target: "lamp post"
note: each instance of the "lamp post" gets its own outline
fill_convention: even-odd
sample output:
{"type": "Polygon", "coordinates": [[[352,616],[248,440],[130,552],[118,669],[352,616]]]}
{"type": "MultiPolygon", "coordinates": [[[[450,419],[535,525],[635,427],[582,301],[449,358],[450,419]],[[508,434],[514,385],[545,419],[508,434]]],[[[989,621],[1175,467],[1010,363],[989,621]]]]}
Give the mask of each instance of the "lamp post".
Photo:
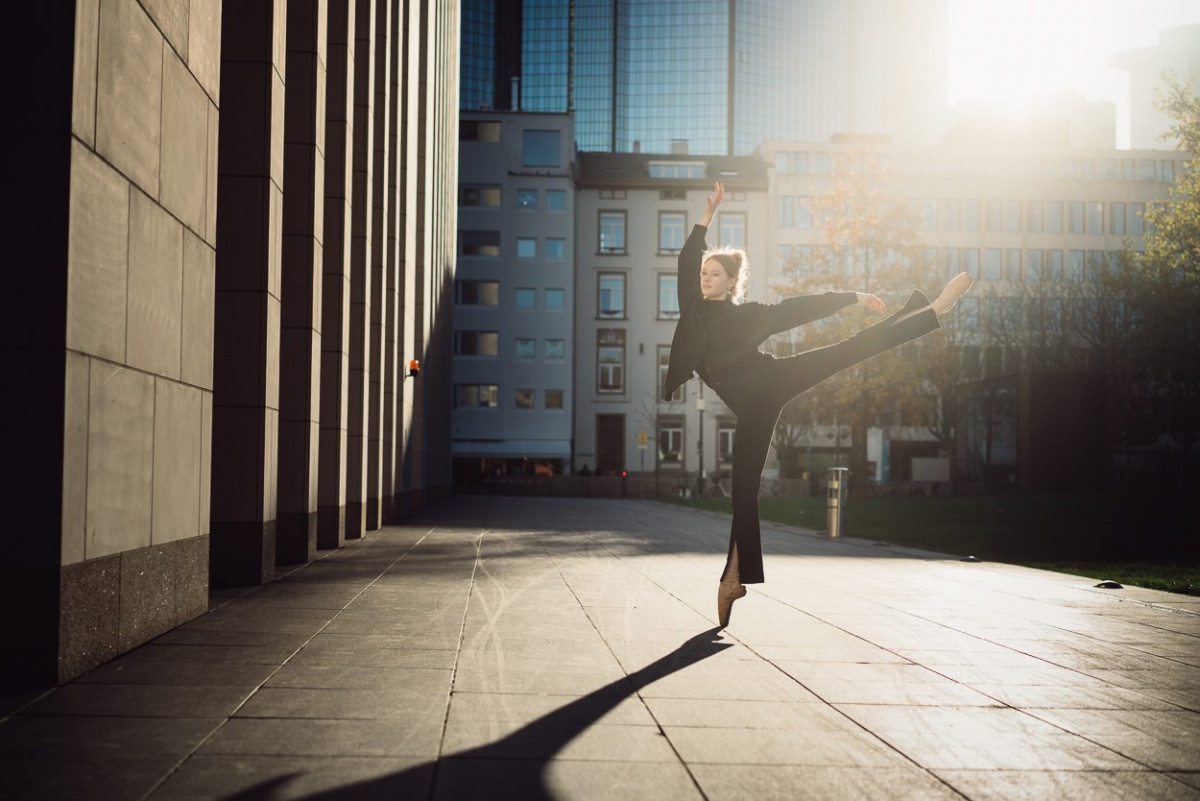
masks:
{"type": "Polygon", "coordinates": [[[698,444],[698,467],[697,490],[697,497],[704,497],[704,482],[705,474],[703,452],[703,425],[705,406],[705,402],[703,390],[703,383],[699,384],[699,395],[696,401],[696,407],[699,413],[698,444]]]}

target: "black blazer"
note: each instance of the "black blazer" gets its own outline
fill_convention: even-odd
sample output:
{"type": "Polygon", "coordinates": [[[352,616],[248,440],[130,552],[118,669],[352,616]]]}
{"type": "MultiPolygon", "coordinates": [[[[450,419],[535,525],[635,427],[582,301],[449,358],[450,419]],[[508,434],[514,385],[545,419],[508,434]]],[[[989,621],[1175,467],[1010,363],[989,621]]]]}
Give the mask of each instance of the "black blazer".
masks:
{"type": "Polygon", "coordinates": [[[731,301],[704,301],[700,286],[700,270],[704,253],[708,249],[705,241],[706,227],[696,224],[679,255],[677,281],[680,315],[673,337],[667,373],[663,389],[663,399],[667,400],[704,362],[710,370],[719,370],[723,363],[732,364],[756,355],[758,346],[770,336],[831,314],[856,302],[857,294],[853,292],[792,297],[775,304],[747,303],[735,304],[731,301]],[[710,338],[719,344],[720,358],[708,358],[710,338]]]}

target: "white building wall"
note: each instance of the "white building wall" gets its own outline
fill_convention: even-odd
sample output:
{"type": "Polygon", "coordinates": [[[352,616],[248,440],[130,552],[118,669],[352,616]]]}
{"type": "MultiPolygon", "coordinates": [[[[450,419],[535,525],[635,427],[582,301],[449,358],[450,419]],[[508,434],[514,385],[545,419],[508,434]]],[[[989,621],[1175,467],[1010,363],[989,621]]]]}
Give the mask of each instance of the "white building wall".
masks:
{"type": "Polygon", "coordinates": [[[456,404],[452,417],[453,452],[455,457],[569,458],[572,429],[572,316],[575,197],[571,176],[573,132],[570,115],[556,114],[463,112],[464,123],[500,123],[499,141],[461,141],[460,159],[459,249],[454,323],[456,344],[452,369],[456,404]],[[558,164],[525,164],[524,143],[526,132],[558,132],[558,164]],[[494,306],[463,303],[463,282],[498,281],[500,302],[494,306]],[[461,352],[462,334],[469,332],[497,332],[498,342],[496,355],[478,355],[461,352]],[[472,385],[497,386],[496,407],[464,406],[459,388],[472,385]],[[469,232],[498,232],[498,251],[475,254],[468,252],[469,232]],[[472,190],[490,192],[499,189],[499,205],[463,205],[463,197],[472,190]],[[533,409],[517,408],[517,390],[533,390],[533,409]],[[518,340],[534,340],[533,356],[517,355],[518,340]],[[522,290],[532,291],[532,308],[518,308],[518,296],[522,290]],[[549,393],[563,392],[562,409],[548,408],[549,393]],[[521,240],[532,243],[533,255],[529,258],[517,252],[521,240]],[[560,241],[561,257],[548,251],[551,241],[560,241]],[[550,208],[551,192],[563,201],[560,208],[550,208]],[[554,355],[550,343],[562,343],[561,357],[554,355]],[[561,305],[554,304],[554,296],[561,296],[561,305]]]}

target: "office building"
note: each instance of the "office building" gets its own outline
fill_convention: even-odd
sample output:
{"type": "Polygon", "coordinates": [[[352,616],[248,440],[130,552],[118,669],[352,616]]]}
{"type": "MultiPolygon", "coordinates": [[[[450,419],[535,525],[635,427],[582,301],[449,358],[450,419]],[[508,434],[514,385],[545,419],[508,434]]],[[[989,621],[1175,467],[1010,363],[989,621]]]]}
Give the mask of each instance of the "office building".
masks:
{"type": "Polygon", "coordinates": [[[9,289],[19,301],[5,318],[9,376],[4,399],[15,515],[5,561],[3,670],[9,691],[66,681],[209,611],[209,585],[252,586],[273,580],[277,566],[303,563],[449,492],[449,304],[454,265],[458,10],[456,4],[371,0],[270,3],[106,3],[36,3],[25,9],[20,47],[26,49],[8,108],[20,141],[10,182],[21,201],[9,212],[17,246],[9,289]],[[424,368],[416,379],[403,367],[415,356],[424,368]]]}

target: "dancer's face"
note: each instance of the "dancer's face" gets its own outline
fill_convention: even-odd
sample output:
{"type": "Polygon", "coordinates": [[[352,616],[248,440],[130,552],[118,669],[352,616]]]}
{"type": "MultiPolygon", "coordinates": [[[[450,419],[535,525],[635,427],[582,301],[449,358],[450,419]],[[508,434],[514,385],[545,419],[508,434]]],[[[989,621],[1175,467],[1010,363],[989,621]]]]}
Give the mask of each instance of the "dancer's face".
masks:
{"type": "Polygon", "coordinates": [[[729,297],[736,284],[736,277],[731,277],[721,263],[715,259],[708,259],[702,265],[700,272],[700,279],[702,294],[705,300],[724,300],[729,297]]]}

